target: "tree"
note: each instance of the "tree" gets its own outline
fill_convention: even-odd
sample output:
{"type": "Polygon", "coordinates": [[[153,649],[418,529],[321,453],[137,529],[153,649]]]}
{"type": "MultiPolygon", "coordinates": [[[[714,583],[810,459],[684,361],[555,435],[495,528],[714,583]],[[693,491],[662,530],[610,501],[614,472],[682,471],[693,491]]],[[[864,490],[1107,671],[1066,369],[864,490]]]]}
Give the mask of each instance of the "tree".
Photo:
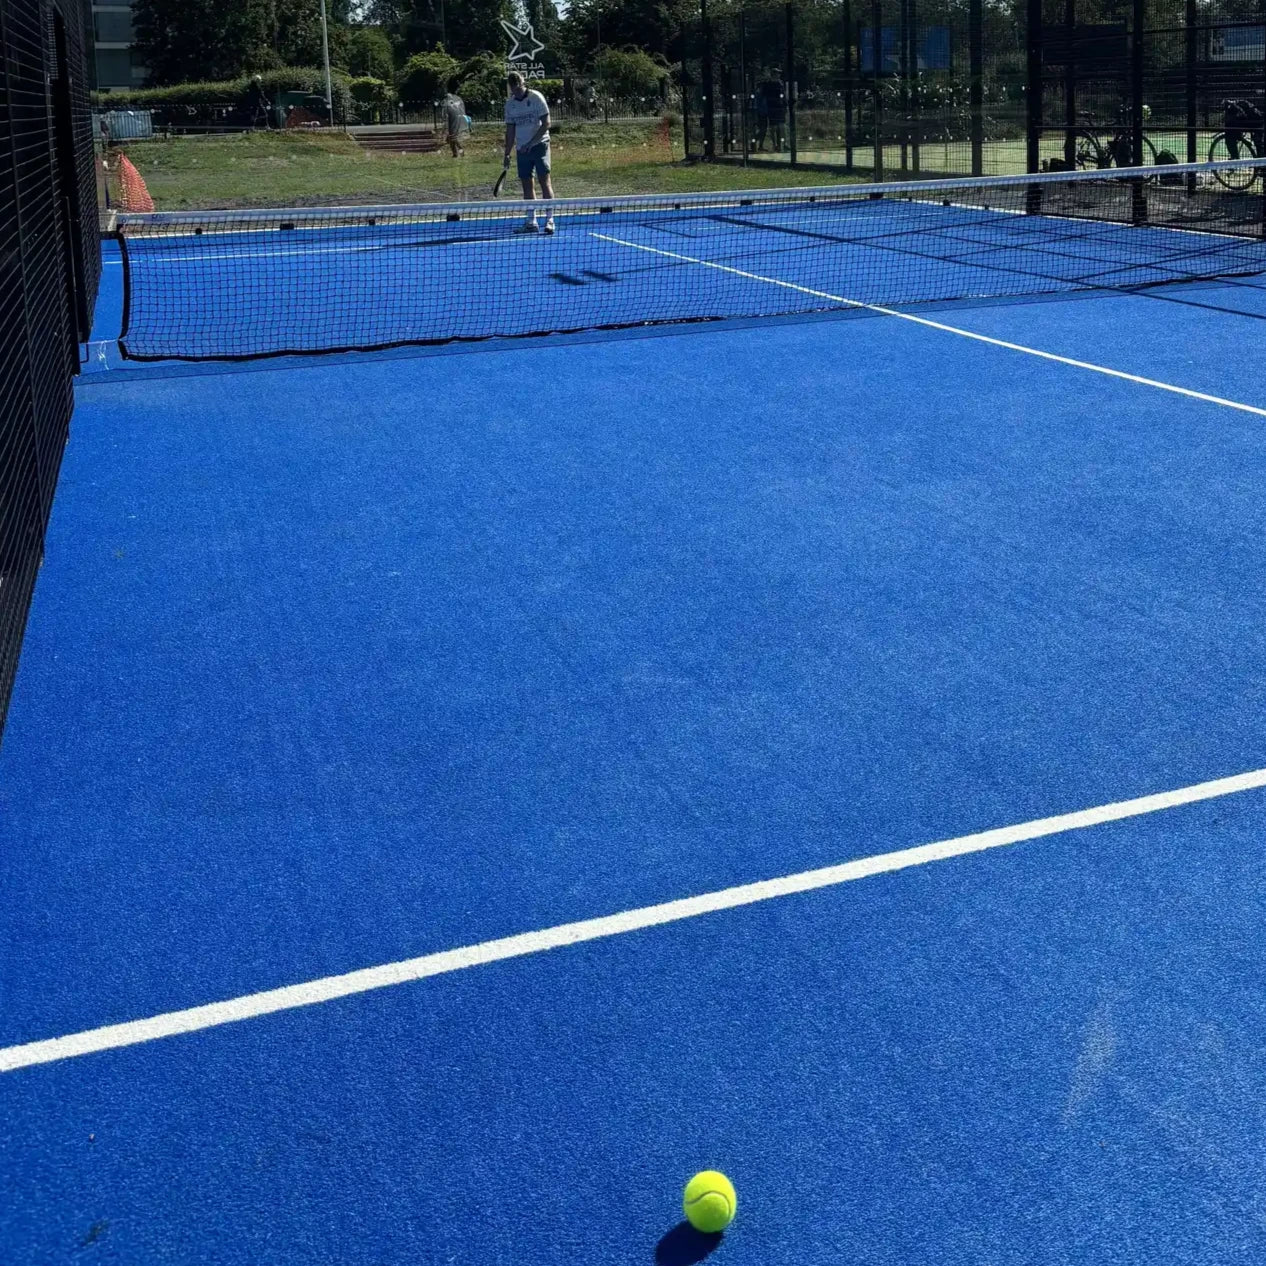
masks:
{"type": "Polygon", "coordinates": [[[486,53],[482,53],[466,61],[459,71],[460,81],[459,92],[469,109],[487,112],[500,110],[506,100],[505,63],[503,56],[486,53]]]}
{"type": "Polygon", "coordinates": [[[441,43],[432,52],[416,54],[408,59],[398,76],[397,85],[401,101],[407,105],[437,101],[443,96],[451,79],[458,76],[460,63],[446,53],[441,43]]]}
{"type": "MultiPolygon", "coordinates": [[[[287,65],[321,65],[322,43],[319,0],[134,0],[133,13],[136,52],[149,70],[149,83],[156,85],[231,78],[287,65]]],[[[336,66],[345,64],[346,24],[351,0],[327,0],[331,60],[336,66]]]]}
{"type": "Polygon", "coordinates": [[[590,68],[599,47],[638,48],[653,56],[663,57],[670,63],[681,59],[681,38],[683,30],[698,19],[698,0],[572,0],[559,24],[559,42],[568,62],[576,71],[590,68]]]}
{"type": "Polygon", "coordinates": [[[640,51],[624,51],[608,48],[599,53],[595,61],[596,74],[608,94],[618,97],[634,98],[659,96],[663,82],[669,77],[668,67],[640,51]]]}
{"type": "Polygon", "coordinates": [[[515,13],[514,0],[410,0],[408,11],[403,17],[398,28],[404,51],[409,54],[430,49],[441,43],[455,55],[465,57],[479,52],[508,49],[508,40],[500,24],[502,19],[514,19],[515,13]]]}
{"type": "MultiPolygon", "coordinates": [[[[278,65],[321,65],[323,55],[319,0],[269,0],[273,22],[273,36],[272,45],[278,65]]],[[[349,0],[327,0],[327,23],[331,61],[334,65],[347,66],[347,37],[346,22],[349,15],[349,0]]]]}
{"type": "Polygon", "coordinates": [[[361,27],[351,31],[348,38],[347,53],[347,68],[353,76],[370,77],[389,82],[394,79],[394,60],[392,46],[385,33],[378,27],[361,27]]]}
{"type": "Polygon", "coordinates": [[[542,61],[560,62],[562,50],[559,45],[560,14],[554,0],[524,0],[524,9],[525,15],[536,36],[545,46],[542,61]]]}
{"type": "Polygon", "coordinates": [[[133,7],[134,45],[139,59],[148,67],[150,84],[162,85],[201,80],[228,79],[246,72],[264,70],[277,63],[271,45],[272,21],[272,0],[136,0],[133,7]]]}

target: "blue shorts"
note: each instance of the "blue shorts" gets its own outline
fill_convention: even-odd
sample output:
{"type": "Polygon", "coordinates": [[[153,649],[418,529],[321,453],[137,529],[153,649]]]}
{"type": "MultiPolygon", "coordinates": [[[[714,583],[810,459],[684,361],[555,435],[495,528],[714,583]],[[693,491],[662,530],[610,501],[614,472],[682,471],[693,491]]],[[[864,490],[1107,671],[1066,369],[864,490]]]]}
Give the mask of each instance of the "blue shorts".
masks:
{"type": "Polygon", "coordinates": [[[534,173],[542,180],[550,174],[550,149],[548,141],[543,141],[525,151],[517,151],[517,165],[519,178],[522,182],[530,180],[534,173]]]}

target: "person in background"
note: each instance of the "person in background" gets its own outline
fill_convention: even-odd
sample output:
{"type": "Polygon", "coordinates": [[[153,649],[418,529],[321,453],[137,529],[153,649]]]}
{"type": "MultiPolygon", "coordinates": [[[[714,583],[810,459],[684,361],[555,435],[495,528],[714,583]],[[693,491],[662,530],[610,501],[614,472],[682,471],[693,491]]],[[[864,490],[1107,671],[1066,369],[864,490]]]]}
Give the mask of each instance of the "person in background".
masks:
{"type": "Polygon", "coordinates": [[[262,126],[270,130],[273,126],[271,109],[271,105],[260,75],[256,73],[252,78],[249,100],[249,106],[252,116],[252,127],[257,128],[262,126]]]}
{"type": "Polygon", "coordinates": [[[458,82],[455,78],[448,82],[446,94],[442,101],[446,130],[446,139],[453,158],[464,156],[462,140],[469,130],[469,121],[463,99],[457,94],[458,82]]]}
{"type": "Polygon", "coordinates": [[[763,151],[769,123],[768,101],[765,82],[763,80],[756,85],[754,95],[754,102],[756,121],[756,151],[763,151]]]}
{"type": "Polygon", "coordinates": [[[782,152],[784,144],[784,128],[786,120],[786,99],[784,86],[779,76],[775,75],[766,83],[768,120],[775,152],[782,152]]]}
{"type": "MultiPolygon", "coordinates": [[[[525,201],[535,200],[533,176],[539,180],[542,198],[553,199],[551,176],[549,133],[550,114],[547,102],[540,92],[528,89],[520,73],[512,72],[507,77],[508,94],[505,110],[505,140],[504,167],[508,169],[511,153],[517,150],[517,166],[525,201]]],[[[516,233],[536,233],[538,229],[535,213],[531,213],[516,233]]],[[[556,228],[552,214],[547,214],[544,229],[545,234],[553,234],[556,228]]]]}

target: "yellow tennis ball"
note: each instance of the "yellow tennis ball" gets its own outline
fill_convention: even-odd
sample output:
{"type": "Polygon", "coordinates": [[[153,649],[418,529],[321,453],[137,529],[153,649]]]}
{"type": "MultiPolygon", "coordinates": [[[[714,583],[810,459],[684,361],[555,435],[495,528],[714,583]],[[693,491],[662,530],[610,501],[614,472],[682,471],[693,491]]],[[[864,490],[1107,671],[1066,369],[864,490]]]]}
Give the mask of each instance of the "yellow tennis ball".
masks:
{"type": "Polygon", "coordinates": [[[729,1225],[737,1212],[737,1197],[733,1185],[725,1175],[717,1171],[707,1170],[696,1174],[686,1185],[683,1197],[683,1209],[688,1222],[699,1231],[710,1233],[719,1232],[729,1225]]]}

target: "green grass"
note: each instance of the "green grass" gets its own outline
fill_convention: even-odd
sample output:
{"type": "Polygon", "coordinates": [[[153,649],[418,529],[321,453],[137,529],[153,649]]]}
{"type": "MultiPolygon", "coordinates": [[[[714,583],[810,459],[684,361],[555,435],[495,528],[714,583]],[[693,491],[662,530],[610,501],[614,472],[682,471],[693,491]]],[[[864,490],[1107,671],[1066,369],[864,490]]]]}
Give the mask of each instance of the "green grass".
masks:
{"type": "MultiPolygon", "coordinates": [[[[120,146],[140,172],[159,210],[473,200],[487,197],[501,166],[502,129],[496,125],[476,125],[464,158],[455,160],[446,153],[406,155],[367,151],[342,132],[255,133],[131,141],[120,146]]],[[[631,193],[667,193],[822,184],[845,179],[828,173],[774,168],[745,168],[684,162],[680,125],[674,126],[668,146],[656,127],[639,124],[569,124],[555,129],[552,153],[557,197],[631,193]]]]}

